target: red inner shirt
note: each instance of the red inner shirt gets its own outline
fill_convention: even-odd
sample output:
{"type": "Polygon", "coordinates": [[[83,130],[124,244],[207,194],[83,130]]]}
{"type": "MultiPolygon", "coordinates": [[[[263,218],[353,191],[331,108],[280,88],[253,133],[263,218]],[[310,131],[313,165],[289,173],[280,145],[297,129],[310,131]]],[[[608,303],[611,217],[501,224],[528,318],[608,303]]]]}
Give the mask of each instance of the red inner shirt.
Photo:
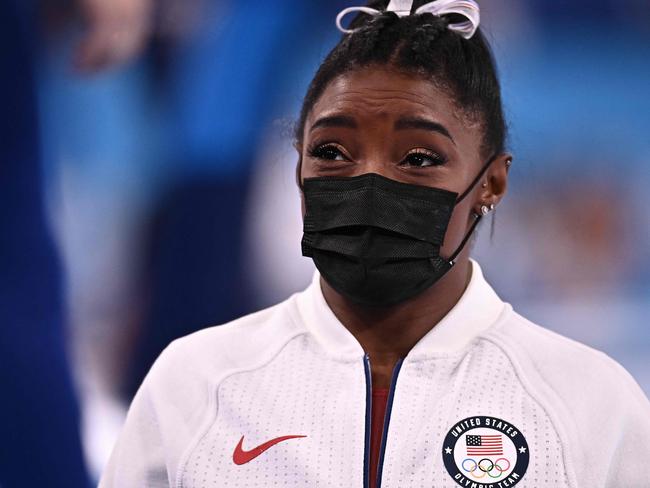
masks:
{"type": "Polygon", "coordinates": [[[370,448],[370,487],[375,487],[377,482],[377,473],[380,449],[383,432],[385,414],[386,410],[389,391],[388,389],[373,389],[372,394],[372,400],[370,448]]]}

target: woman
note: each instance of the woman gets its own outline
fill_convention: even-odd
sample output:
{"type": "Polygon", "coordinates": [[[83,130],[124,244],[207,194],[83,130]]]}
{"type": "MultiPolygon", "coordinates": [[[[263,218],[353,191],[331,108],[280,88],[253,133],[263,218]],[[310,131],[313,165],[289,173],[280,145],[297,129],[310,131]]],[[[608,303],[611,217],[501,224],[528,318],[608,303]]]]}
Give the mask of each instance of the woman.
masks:
{"type": "Polygon", "coordinates": [[[650,475],[639,466],[650,452],[650,404],[635,382],[617,363],[599,353],[528,322],[497,296],[485,279],[466,246],[482,216],[495,209],[505,195],[511,156],[504,150],[505,126],[495,66],[486,41],[478,28],[478,5],[469,0],[383,1],[341,12],[337,24],[346,34],[324,61],[309,88],[297,128],[298,174],[304,213],[303,254],[312,257],[318,270],[310,287],[278,305],[217,328],[210,328],[173,342],[157,360],[137,394],[102,481],[104,487],[310,486],[473,487],[649,487],[650,475]],[[342,17],[354,10],[360,11],[347,30],[341,26],[342,17]]]}

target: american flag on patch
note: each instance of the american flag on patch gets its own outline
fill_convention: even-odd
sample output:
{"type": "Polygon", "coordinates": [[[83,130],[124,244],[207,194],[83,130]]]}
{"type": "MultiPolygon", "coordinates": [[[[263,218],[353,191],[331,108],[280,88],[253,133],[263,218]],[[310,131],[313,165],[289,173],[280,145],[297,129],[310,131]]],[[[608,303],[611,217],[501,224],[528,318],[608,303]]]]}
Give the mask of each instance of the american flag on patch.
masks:
{"type": "Polygon", "coordinates": [[[503,450],[502,435],[466,435],[467,456],[482,456],[503,455],[503,450]]]}

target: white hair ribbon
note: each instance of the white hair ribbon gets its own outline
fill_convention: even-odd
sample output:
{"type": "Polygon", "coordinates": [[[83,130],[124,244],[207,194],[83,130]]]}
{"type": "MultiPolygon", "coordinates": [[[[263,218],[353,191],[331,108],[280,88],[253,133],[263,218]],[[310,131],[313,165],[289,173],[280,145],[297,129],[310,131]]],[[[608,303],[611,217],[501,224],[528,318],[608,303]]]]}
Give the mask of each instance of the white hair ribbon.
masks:
{"type": "MultiPolygon", "coordinates": [[[[413,15],[426,13],[430,13],[436,16],[455,14],[465,17],[467,20],[459,23],[449,24],[448,28],[458,33],[466,39],[470,39],[474,35],[480,24],[480,10],[479,6],[475,0],[435,0],[417,8],[413,15]]],[[[336,19],[337,28],[342,32],[347,34],[355,32],[357,29],[347,29],[342,26],[342,19],[348,14],[352,12],[362,12],[374,16],[382,15],[381,11],[368,7],[359,6],[346,8],[339,13],[336,19]]],[[[385,11],[394,13],[401,17],[407,16],[411,14],[413,0],[391,0],[385,11]]]]}

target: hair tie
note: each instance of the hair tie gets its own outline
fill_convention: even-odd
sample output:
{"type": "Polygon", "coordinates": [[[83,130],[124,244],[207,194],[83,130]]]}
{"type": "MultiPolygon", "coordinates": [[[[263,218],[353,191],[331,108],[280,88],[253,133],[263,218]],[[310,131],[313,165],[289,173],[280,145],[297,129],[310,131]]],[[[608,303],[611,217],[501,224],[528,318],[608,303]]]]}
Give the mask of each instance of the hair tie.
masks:
{"type": "MultiPolygon", "coordinates": [[[[466,39],[470,39],[474,35],[480,24],[480,10],[479,6],[475,0],[435,0],[417,8],[413,15],[418,15],[426,13],[430,13],[438,17],[446,15],[456,14],[465,17],[466,21],[451,24],[447,25],[449,29],[458,33],[466,39]]],[[[347,29],[343,27],[341,23],[343,18],[348,14],[352,12],[362,12],[374,16],[378,16],[385,12],[368,7],[361,6],[345,8],[338,15],[336,19],[337,28],[342,32],[346,34],[354,33],[357,29],[347,29]]],[[[401,18],[402,17],[411,15],[413,0],[391,0],[385,11],[386,12],[393,12],[401,18]]]]}

